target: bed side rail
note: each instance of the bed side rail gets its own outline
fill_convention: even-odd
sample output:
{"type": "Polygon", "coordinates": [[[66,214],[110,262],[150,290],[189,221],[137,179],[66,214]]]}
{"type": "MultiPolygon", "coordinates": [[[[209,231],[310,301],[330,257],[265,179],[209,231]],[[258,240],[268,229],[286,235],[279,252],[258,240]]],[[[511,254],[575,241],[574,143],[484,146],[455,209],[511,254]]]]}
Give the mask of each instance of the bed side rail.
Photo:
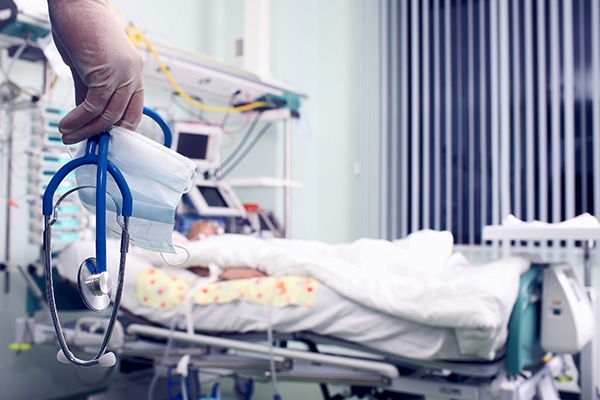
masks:
{"type": "Polygon", "coordinates": [[[229,349],[233,349],[288,358],[366,371],[374,372],[386,378],[393,379],[399,376],[397,368],[391,364],[348,357],[327,355],[276,347],[272,348],[266,345],[250,343],[236,340],[220,338],[198,334],[191,335],[185,332],[172,331],[168,329],[141,325],[137,324],[132,324],[127,329],[127,333],[166,339],[171,338],[177,341],[229,349]]]}

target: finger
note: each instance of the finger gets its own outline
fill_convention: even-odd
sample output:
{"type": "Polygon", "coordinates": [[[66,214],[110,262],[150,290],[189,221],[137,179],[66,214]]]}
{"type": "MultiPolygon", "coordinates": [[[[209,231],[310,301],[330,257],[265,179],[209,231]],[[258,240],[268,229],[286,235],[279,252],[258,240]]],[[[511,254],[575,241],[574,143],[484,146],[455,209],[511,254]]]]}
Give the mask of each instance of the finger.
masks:
{"type": "MultiPolygon", "coordinates": [[[[106,109],[113,93],[113,91],[105,87],[95,87],[93,88],[88,88],[84,100],[76,99],[78,104],[75,108],[62,118],[59,124],[59,128],[60,132],[66,135],[77,132],[97,119],[106,109]]],[[[84,85],[80,78],[77,83],[78,79],[74,77],[76,86],[84,85]]]]}
{"type": "Polygon", "coordinates": [[[91,87],[88,91],[88,96],[83,103],[64,117],[59,124],[59,129],[63,135],[63,143],[70,144],[76,143],[101,132],[109,128],[122,118],[123,114],[126,109],[133,94],[129,85],[127,85],[115,91],[106,105],[94,118],[88,120],[96,111],[85,114],[78,114],[72,119],[66,120],[69,115],[75,113],[80,106],[83,110],[87,109],[88,99],[91,92],[97,89],[91,87]],[[69,123],[73,123],[75,127],[82,121],[89,121],[74,130],[62,129],[69,123]],[[77,121],[76,117],[82,118],[77,121]]]}
{"type": "Polygon", "coordinates": [[[130,130],[135,130],[138,126],[141,121],[143,113],[144,97],[144,90],[142,89],[134,93],[129,102],[120,120],[115,123],[115,125],[123,127],[130,130]]]}

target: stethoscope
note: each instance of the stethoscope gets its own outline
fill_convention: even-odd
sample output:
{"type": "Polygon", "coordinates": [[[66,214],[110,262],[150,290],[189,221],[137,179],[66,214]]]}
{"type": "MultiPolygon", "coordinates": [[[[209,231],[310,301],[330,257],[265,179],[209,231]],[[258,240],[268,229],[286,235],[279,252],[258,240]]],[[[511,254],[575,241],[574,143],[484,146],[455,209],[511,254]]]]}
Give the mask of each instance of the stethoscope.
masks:
{"type": "MultiPolygon", "coordinates": [[[[122,173],[108,158],[109,132],[104,131],[86,140],[84,155],[70,161],[58,170],[47,185],[42,200],[42,212],[44,216],[43,249],[45,267],[47,299],[52,320],[60,347],[57,357],[59,361],[85,367],[98,365],[108,367],[115,365],[117,357],[111,352],[105,352],[114,328],[123,290],[126,257],[129,247],[129,235],[128,231],[129,221],[133,211],[133,200],[131,191],[122,173]],[[89,309],[98,312],[106,310],[111,303],[112,281],[106,266],[106,226],[107,196],[113,201],[118,217],[119,211],[118,201],[106,190],[108,175],[112,176],[120,192],[122,201],[120,212],[122,222],[117,219],[121,229],[120,256],[118,278],[113,307],[100,347],[95,356],[89,360],[83,360],[77,357],[70,351],[61,326],[55,301],[52,273],[52,265],[51,242],[52,226],[58,219],[58,210],[61,203],[67,196],[76,191],[94,186],[85,186],[72,189],[63,194],[53,206],[53,199],[56,191],[63,180],[77,168],[86,165],[96,165],[96,214],[96,231],[95,248],[96,256],[88,258],[80,265],[78,273],[78,288],[83,301],[89,309]]],[[[172,134],[168,124],[163,117],[148,107],[144,107],[143,113],[155,121],[162,129],[165,147],[171,147],[172,134]]]]}

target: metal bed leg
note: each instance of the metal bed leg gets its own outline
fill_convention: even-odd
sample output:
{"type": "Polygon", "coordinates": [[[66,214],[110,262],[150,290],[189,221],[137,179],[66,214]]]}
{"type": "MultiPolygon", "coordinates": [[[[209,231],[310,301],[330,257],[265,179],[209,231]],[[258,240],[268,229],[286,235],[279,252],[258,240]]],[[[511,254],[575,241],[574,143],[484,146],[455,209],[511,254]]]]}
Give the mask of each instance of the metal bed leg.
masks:
{"type": "MultiPolygon", "coordinates": [[[[328,389],[327,384],[321,383],[319,385],[323,398],[323,400],[344,400],[342,399],[344,398],[339,395],[332,397],[331,396],[328,389]]],[[[319,353],[318,348],[315,343],[307,339],[300,339],[300,342],[304,343],[308,348],[310,352],[317,353],[319,353]]]]}
{"type": "MultiPolygon", "coordinates": [[[[597,395],[594,381],[595,375],[595,364],[594,360],[596,335],[595,332],[590,341],[582,350],[579,357],[579,362],[577,366],[579,374],[579,381],[581,393],[580,400],[596,399],[597,395]]],[[[596,314],[596,301],[591,276],[591,264],[590,253],[594,246],[594,240],[589,240],[582,243],[584,250],[584,285],[587,289],[594,317],[596,314]]]]}

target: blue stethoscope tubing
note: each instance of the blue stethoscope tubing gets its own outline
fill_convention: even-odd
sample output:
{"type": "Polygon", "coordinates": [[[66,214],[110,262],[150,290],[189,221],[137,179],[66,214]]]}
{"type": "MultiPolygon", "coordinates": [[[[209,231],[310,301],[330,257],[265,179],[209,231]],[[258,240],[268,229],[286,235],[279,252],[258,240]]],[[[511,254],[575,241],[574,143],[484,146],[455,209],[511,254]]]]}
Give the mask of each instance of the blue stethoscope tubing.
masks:
{"type": "MultiPolygon", "coordinates": [[[[108,148],[110,135],[106,130],[87,140],[84,155],[70,161],[58,170],[46,187],[42,200],[42,212],[44,219],[43,247],[45,268],[47,300],[58,341],[61,349],[57,355],[58,360],[62,362],[70,362],[78,366],[87,367],[98,365],[109,367],[116,363],[116,358],[113,352],[105,353],[114,327],[122,295],[126,257],[129,245],[128,223],[133,211],[133,200],[130,188],[121,172],[108,158],[108,148]],[[88,268],[92,278],[96,280],[95,290],[111,285],[106,268],[106,189],[108,174],[114,179],[122,198],[121,215],[123,219],[117,288],[109,321],[99,350],[91,360],[83,360],[78,358],[70,351],[61,326],[56,305],[52,274],[51,229],[57,218],[53,200],[57,189],[66,176],[83,165],[96,165],[96,235],[95,246],[96,256],[93,263],[84,262],[80,268],[88,268]]],[[[144,106],[143,113],[155,121],[163,131],[165,146],[170,147],[172,135],[169,125],[162,116],[150,108],[144,106]]],[[[85,283],[78,281],[81,297],[87,306],[94,311],[101,311],[105,308],[95,308],[87,299],[83,291],[85,283]]],[[[75,188],[64,194],[59,200],[56,208],[67,195],[82,188],[75,188]]],[[[108,297],[109,289],[98,292],[102,295],[108,297]]]]}

